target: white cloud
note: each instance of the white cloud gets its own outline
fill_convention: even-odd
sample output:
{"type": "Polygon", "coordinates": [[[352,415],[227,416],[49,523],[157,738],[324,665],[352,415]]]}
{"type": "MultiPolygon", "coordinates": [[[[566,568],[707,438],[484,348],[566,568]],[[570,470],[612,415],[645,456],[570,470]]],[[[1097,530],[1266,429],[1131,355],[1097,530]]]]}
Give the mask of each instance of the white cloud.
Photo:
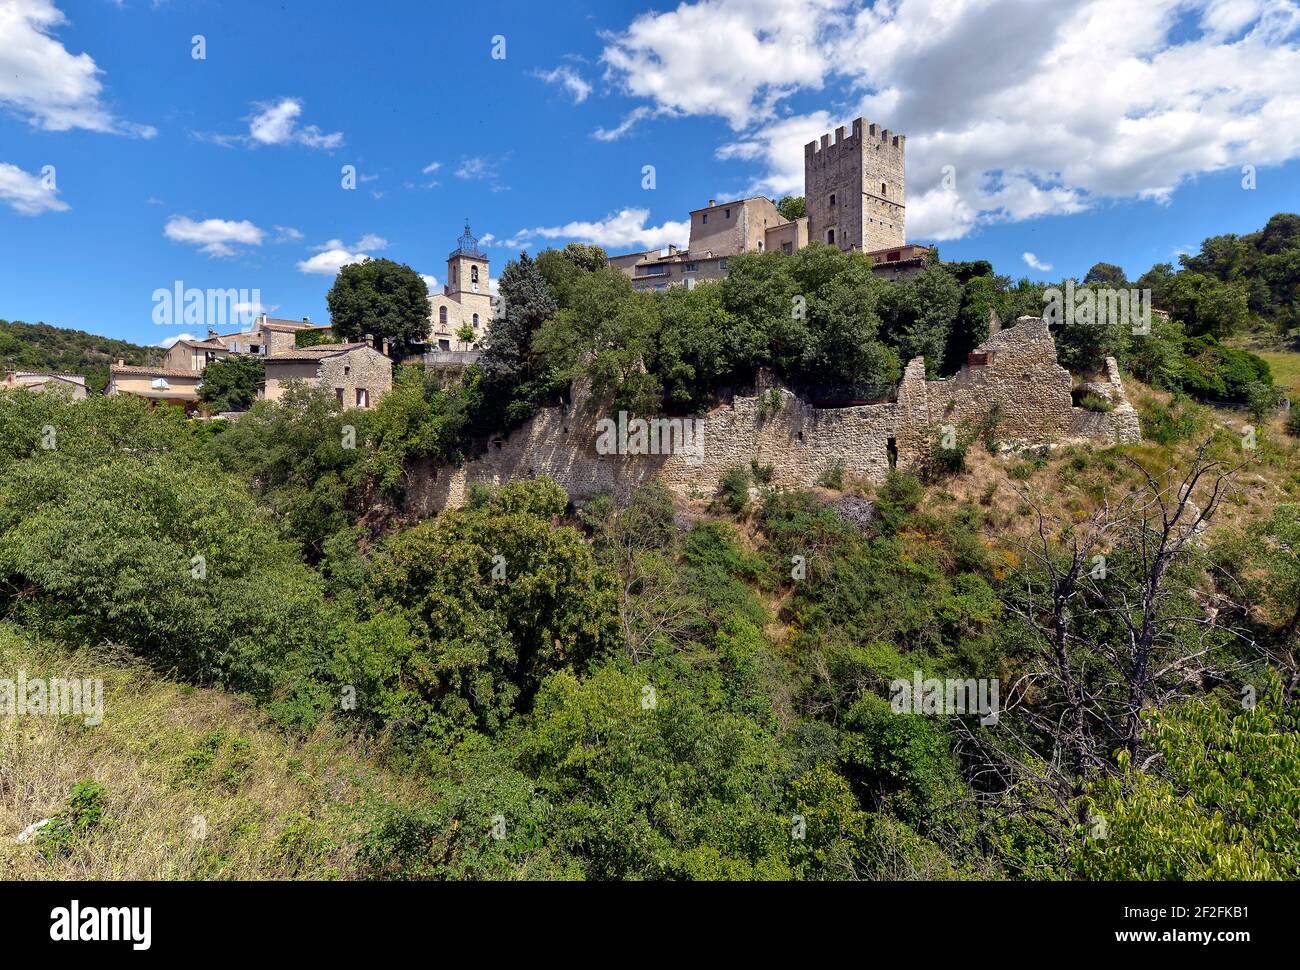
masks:
{"type": "Polygon", "coordinates": [[[602,141],[614,141],[626,134],[639,122],[656,113],[643,105],[632,110],[619,125],[611,129],[599,128],[592,133],[592,137],[602,141]]]}
{"type": "Polygon", "coordinates": [[[1179,186],[1200,173],[1279,164],[1300,155],[1300,4],[1290,0],[910,0],[865,4],[859,0],[696,0],[664,13],[646,13],[611,38],[602,57],[612,81],[645,101],[616,129],[595,134],[612,139],[649,114],[717,116],[740,133],[718,149],[718,157],[761,164],[751,189],[776,195],[802,190],[802,144],[859,115],[907,135],[908,237],[916,240],[961,238],[982,224],[1081,212],[1109,199],[1136,198],[1167,202],[1179,186]],[[781,116],[786,96],[820,89],[833,82],[850,96],[838,111],[781,116]]]}
{"type": "Polygon", "coordinates": [[[342,248],[330,248],[297,263],[297,268],[300,272],[309,274],[336,275],[341,268],[347,265],[364,262],[371,258],[365,253],[354,253],[342,248]]]}
{"type": "Polygon", "coordinates": [[[295,98],[283,98],[274,103],[258,103],[253,106],[260,110],[250,118],[249,138],[260,144],[276,145],[295,142],[311,148],[335,149],[343,145],[343,135],[340,131],[326,134],[315,125],[299,126],[297,120],[302,112],[302,102],[295,98]]]}
{"type": "Polygon", "coordinates": [[[67,17],[49,0],[2,0],[0,7],[0,102],[35,127],[53,131],[80,129],[150,138],[157,134],[154,127],[120,120],[101,100],[103,86],[99,78],[102,72],[88,53],[72,54],[53,34],[54,29],[68,23],[67,17]]]}
{"type": "Polygon", "coordinates": [[[533,75],[549,84],[557,84],[562,86],[572,99],[575,104],[580,104],[588,98],[592,91],[592,85],[582,77],[580,73],[566,65],[560,65],[550,71],[535,71],[533,75]]]}
{"type": "Polygon", "coordinates": [[[1026,251],[1022,254],[1022,258],[1027,265],[1033,269],[1043,272],[1047,272],[1052,270],[1053,266],[1039,259],[1034,253],[1026,251]]]}
{"type": "Polygon", "coordinates": [[[186,332],[181,334],[167,337],[150,346],[166,349],[169,349],[178,342],[182,340],[197,340],[202,339],[190,333],[186,332]]]}
{"type": "Polygon", "coordinates": [[[248,220],[237,221],[212,218],[200,221],[181,216],[172,216],[164,226],[164,235],[171,240],[199,246],[200,251],[215,257],[229,257],[238,254],[238,246],[261,246],[265,232],[248,220]]]}
{"type": "Polygon", "coordinates": [[[459,178],[469,180],[476,180],[493,177],[495,171],[488,161],[480,157],[472,157],[462,161],[454,174],[459,178]]]}
{"type": "Polygon", "coordinates": [[[252,103],[253,113],[245,118],[249,123],[248,134],[233,135],[193,132],[196,138],[229,147],[240,145],[248,147],[297,144],[316,149],[334,150],[345,144],[342,132],[324,133],[317,125],[299,125],[299,119],[303,110],[303,102],[298,98],[284,97],[274,102],[256,102],[252,103]]]}
{"type": "Polygon", "coordinates": [[[667,13],[644,13],[611,40],[600,57],[610,75],[630,95],[651,99],[662,108],[689,115],[721,115],[736,129],[773,116],[778,103],[801,87],[820,88],[829,67],[829,52],[817,40],[843,3],[837,0],[706,0],[682,4],[667,13]]]}
{"type": "Polygon", "coordinates": [[[316,255],[297,263],[297,269],[301,272],[311,274],[336,275],[343,266],[368,261],[371,257],[368,251],[377,251],[385,249],[389,244],[386,239],[375,234],[365,234],[351,246],[339,239],[332,239],[323,244],[312,248],[316,255]]]}
{"type": "Polygon", "coordinates": [[[300,241],[304,238],[303,233],[294,227],[282,226],[278,225],[274,227],[277,234],[274,242],[289,242],[300,241]]]}
{"type": "Polygon", "coordinates": [[[659,226],[646,226],[649,209],[626,208],[599,221],[574,221],[561,226],[543,227],[521,231],[512,239],[500,244],[505,247],[523,248],[531,237],[539,236],[548,239],[563,239],[597,244],[607,249],[619,249],[633,247],[644,249],[660,248],[672,244],[684,246],[689,236],[690,225],[688,221],[676,222],[669,221],[659,226]]]}
{"type": "Polygon", "coordinates": [[[47,211],[63,211],[69,208],[68,204],[58,197],[57,187],[47,187],[40,176],[26,172],[14,165],[0,162],[0,201],[24,215],[37,215],[47,211]]]}
{"type": "Polygon", "coordinates": [[[431,174],[439,170],[442,166],[441,162],[437,161],[433,161],[422,169],[422,174],[431,174]]]}
{"type": "Polygon", "coordinates": [[[270,314],[279,309],[279,304],[269,305],[256,301],[235,303],[231,310],[232,314],[238,319],[248,319],[263,314],[270,314]]]}

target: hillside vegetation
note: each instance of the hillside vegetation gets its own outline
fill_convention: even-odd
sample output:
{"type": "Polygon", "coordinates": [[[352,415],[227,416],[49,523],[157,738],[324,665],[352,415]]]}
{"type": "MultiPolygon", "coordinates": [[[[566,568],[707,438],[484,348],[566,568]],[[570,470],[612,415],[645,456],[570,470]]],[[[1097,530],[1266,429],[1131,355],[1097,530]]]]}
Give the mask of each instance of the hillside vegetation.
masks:
{"type": "Polygon", "coordinates": [[[107,385],[110,365],[121,359],[132,365],[145,365],[158,354],[157,350],[76,330],[62,329],[43,323],[32,324],[0,319],[0,374],[8,370],[20,369],[77,374],[87,377],[87,385],[93,392],[101,392],[107,385]]]}
{"type": "Polygon", "coordinates": [[[1210,308],[1185,310],[1149,335],[1092,326],[1059,330],[1061,356],[1084,373],[1106,353],[1121,358],[1145,438],[1137,445],[1000,449],[994,425],[875,485],[832,470],[814,490],[778,491],[760,464],[729,468],[716,495],[682,497],[650,484],[621,504],[604,495],[577,503],[547,478],[473,490],[468,506],[419,521],[405,502],[414,462],[458,460],[584,375],[632,409],[697,410],[763,365],[798,383],[834,359],[846,384],[877,379],[921,346],[939,374],[998,312],[1042,312],[1035,288],[989,277],[978,264],[938,267],[894,289],[865,275],[860,257],[827,251],[737,259],[727,283],[638,295],[580,246],[510,263],[500,282],[510,307],[483,363],[452,384],[407,369],[373,412],[339,411],[329,391],[298,388],[232,422],[193,422],[135,399],[0,392],[0,678],[73,673],[106,681],[103,724],[67,715],[0,715],[0,863],[21,877],[489,879],[1294,879],[1300,877],[1300,428],[1275,408],[1270,371],[1218,336],[1210,308]],[[1235,393],[1250,409],[1198,404],[1192,388],[1235,393]],[[995,705],[954,703],[968,686],[998,693],[995,705]],[[908,703],[903,688],[930,680],[944,687],[908,703]]]}

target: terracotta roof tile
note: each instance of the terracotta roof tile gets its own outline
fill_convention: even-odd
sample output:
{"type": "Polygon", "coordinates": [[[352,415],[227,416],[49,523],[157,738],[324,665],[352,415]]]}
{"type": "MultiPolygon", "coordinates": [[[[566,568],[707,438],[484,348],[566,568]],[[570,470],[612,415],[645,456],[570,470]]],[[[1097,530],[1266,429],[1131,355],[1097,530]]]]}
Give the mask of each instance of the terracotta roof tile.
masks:
{"type": "Polygon", "coordinates": [[[317,360],[370,346],[364,342],[321,344],[310,347],[278,352],[267,356],[266,361],[301,360],[317,360]]]}
{"type": "Polygon", "coordinates": [[[109,374],[129,374],[170,377],[183,377],[201,379],[202,375],[197,371],[156,367],[146,367],[127,365],[111,365],[109,374]]]}

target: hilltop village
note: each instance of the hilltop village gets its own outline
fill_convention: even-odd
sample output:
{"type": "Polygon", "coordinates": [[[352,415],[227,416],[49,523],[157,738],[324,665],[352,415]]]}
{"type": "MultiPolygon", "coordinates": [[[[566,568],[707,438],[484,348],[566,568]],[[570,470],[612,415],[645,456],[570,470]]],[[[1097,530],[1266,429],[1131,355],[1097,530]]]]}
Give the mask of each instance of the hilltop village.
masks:
{"type": "MultiPolygon", "coordinates": [[[[488,452],[453,469],[430,470],[417,500],[431,510],[463,502],[468,486],[542,475],[553,477],[577,498],[607,491],[625,492],[637,483],[656,476],[683,493],[713,486],[724,469],[741,461],[774,466],[777,484],[806,487],[835,466],[880,483],[891,468],[915,468],[924,460],[933,429],[998,420],[1001,435],[1020,444],[1038,444],[1074,438],[1113,442],[1137,441],[1141,433],[1112,358],[1104,361],[1104,375],[1088,386],[1106,408],[1086,411],[1074,405],[1072,376],[1058,362],[1054,340],[1042,318],[1022,317],[1006,329],[992,314],[988,340],[971,352],[957,374],[948,380],[928,380],[924,357],[908,360],[901,382],[886,400],[813,407],[766,372],[751,395],[739,394],[701,419],[702,444],[697,452],[650,456],[601,454],[595,446],[602,405],[581,383],[560,405],[544,408],[488,452]]],[[[860,119],[805,146],[804,214],[786,217],[771,198],[753,197],[709,204],[691,212],[689,245],[609,257],[607,265],[627,277],[635,291],[662,291],[727,278],[730,261],[743,253],[797,253],[814,243],[868,256],[873,275],[890,281],[907,279],[923,271],[931,250],[906,243],[906,137],[860,119]]],[[[385,340],[337,341],[329,325],[260,316],[238,332],[177,339],[154,366],[129,365],[120,360],[111,367],[106,394],[133,396],[202,416],[200,393],[206,369],[216,360],[244,356],[260,358],[265,370],[256,398],[276,402],[294,383],[331,390],[339,408],[373,409],[393,386],[393,363],[385,340]]],[[[422,351],[401,363],[452,374],[479,360],[500,311],[500,300],[490,292],[490,259],[467,224],[447,259],[446,284],[430,298],[430,320],[422,351]]],[[[85,379],[77,375],[16,371],[5,376],[5,385],[86,396],[85,379]]]]}

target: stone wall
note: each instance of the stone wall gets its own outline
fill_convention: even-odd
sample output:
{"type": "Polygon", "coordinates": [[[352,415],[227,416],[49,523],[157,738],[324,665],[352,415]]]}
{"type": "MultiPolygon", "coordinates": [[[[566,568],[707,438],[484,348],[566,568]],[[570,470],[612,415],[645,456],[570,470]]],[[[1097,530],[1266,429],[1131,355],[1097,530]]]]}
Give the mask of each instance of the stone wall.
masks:
{"type": "Polygon", "coordinates": [[[700,418],[702,443],[698,451],[667,454],[600,454],[601,418],[611,417],[583,386],[575,385],[573,399],[563,406],[546,408],[508,436],[490,441],[486,453],[458,467],[413,466],[410,497],[414,512],[425,515],[463,504],[469,484],[497,485],[516,478],[551,477],[576,500],[607,492],[623,499],[638,485],[657,479],[681,495],[713,495],[721,475],[731,466],[772,465],[774,486],[795,488],[812,486],[834,466],[879,484],[889,474],[892,450],[899,468],[917,469],[927,460],[934,432],[947,424],[974,431],[996,405],[1001,415],[995,437],[1018,444],[1039,444],[1083,436],[1106,443],[1136,439],[1136,414],[1130,427],[1120,415],[1132,412],[1114,367],[1112,391],[1124,402],[1108,415],[1091,414],[1071,407],[1071,375],[1057,363],[1055,344],[1043,319],[1022,317],[1015,326],[1000,331],[978,348],[988,363],[967,365],[951,379],[927,382],[922,357],[909,362],[895,402],[828,409],[813,407],[763,374],[753,394],[739,395],[700,418]]]}

